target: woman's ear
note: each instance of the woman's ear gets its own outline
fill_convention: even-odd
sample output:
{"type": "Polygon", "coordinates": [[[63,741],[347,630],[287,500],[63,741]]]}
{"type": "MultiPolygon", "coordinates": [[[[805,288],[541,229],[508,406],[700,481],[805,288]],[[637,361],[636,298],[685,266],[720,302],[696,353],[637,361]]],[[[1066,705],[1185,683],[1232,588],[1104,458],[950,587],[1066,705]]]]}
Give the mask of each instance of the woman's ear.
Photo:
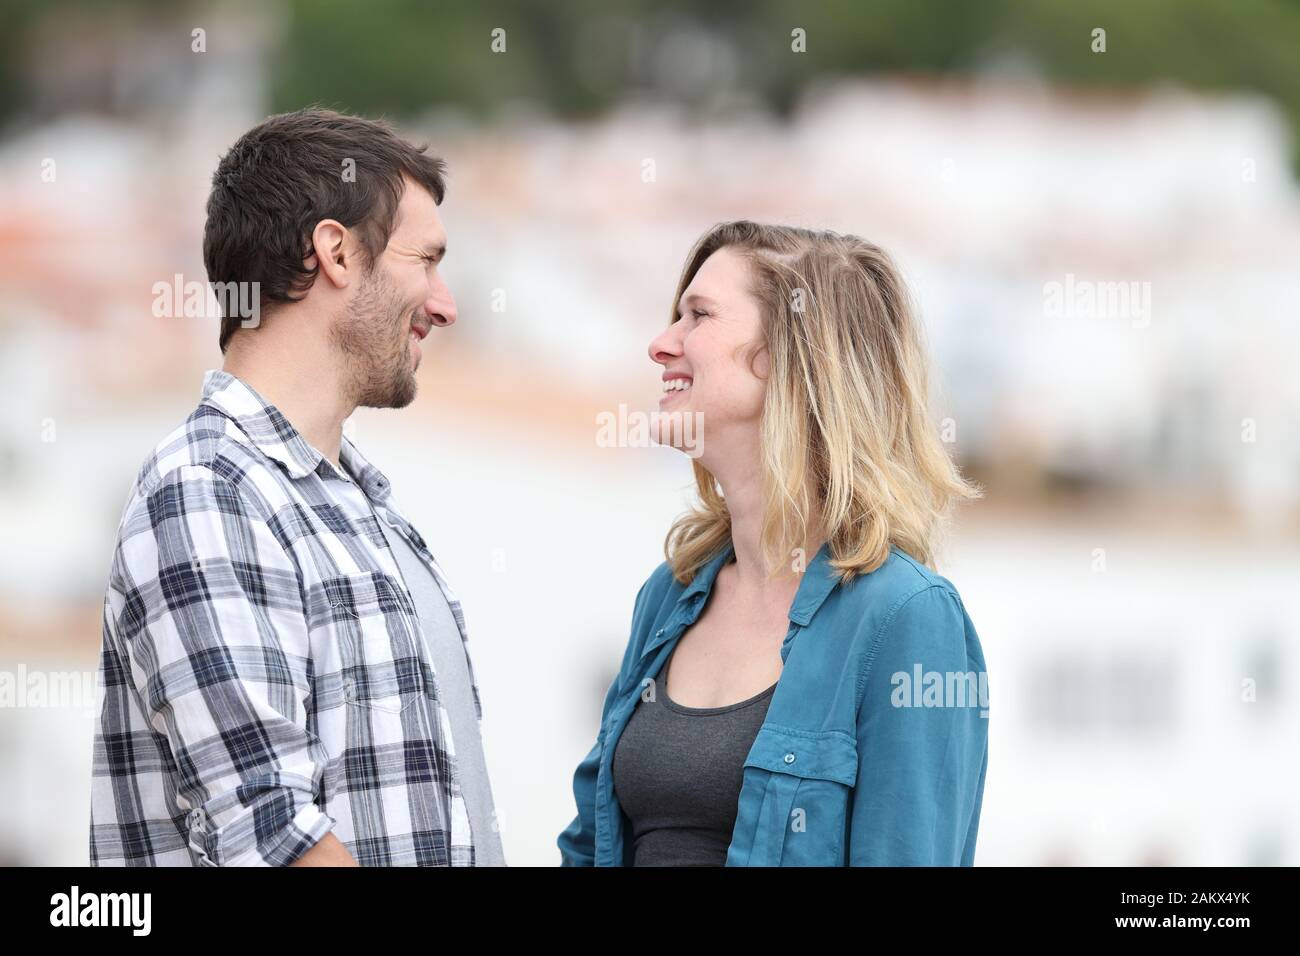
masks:
{"type": "Polygon", "coordinates": [[[760,338],[758,341],[742,347],[737,351],[738,358],[742,352],[746,354],[745,361],[750,372],[760,379],[765,379],[770,375],[771,365],[770,353],[766,341],[760,338]]]}

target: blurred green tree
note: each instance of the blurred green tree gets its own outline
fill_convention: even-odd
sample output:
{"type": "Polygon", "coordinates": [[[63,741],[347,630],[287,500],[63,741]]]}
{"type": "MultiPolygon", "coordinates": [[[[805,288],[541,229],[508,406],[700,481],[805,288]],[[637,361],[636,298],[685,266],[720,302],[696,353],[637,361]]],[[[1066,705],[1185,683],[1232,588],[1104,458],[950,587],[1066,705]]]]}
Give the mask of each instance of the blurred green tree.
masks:
{"type": "MultiPolygon", "coordinates": [[[[426,0],[270,0],[281,5],[288,21],[281,45],[271,56],[271,112],[317,102],[366,113],[404,117],[443,107],[490,119],[528,103],[565,117],[591,117],[635,96],[674,101],[704,113],[756,102],[784,114],[812,84],[835,76],[895,73],[970,75],[1012,61],[1052,81],[1083,89],[1125,90],[1169,82],[1202,91],[1254,91],[1275,99],[1295,129],[1300,128],[1300,2],[1296,0],[1094,0],[1084,4],[1053,0],[686,0],[567,0],[555,3],[514,0],[430,3],[426,0]],[[1091,30],[1106,29],[1107,52],[1092,52],[1091,30]],[[791,52],[791,31],[805,30],[807,53],[791,52]],[[493,52],[493,30],[504,30],[505,52],[493,52]]],[[[132,19],[199,21],[214,5],[151,0],[0,0],[0,119],[39,118],[42,103],[24,66],[31,36],[52,18],[72,16],[106,20],[119,30],[132,19]]]]}

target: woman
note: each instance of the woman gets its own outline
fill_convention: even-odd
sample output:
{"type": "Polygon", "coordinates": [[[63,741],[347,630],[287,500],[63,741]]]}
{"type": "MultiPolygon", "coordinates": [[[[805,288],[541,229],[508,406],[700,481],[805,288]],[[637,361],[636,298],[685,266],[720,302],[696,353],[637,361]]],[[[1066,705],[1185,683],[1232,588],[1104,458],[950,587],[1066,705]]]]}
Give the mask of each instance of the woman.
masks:
{"type": "Polygon", "coordinates": [[[936,535],[952,500],[979,494],[954,468],[928,419],[925,357],[903,283],[884,251],[856,237],[740,221],[716,226],[698,241],[683,271],[670,325],[650,343],[650,358],[664,369],[659,439],[691,453],[700,502],[667,533],[666,559],[640,588],[621,670],[605,697],[599,735],[573,777],[578,814],[558,839],[563,865],[972,865],[987,762],[987,687],[980,641],[953,584],[931,570],[936,535]],[[693,442],[681,421],[688,415],[704,424],[693,442]]]}

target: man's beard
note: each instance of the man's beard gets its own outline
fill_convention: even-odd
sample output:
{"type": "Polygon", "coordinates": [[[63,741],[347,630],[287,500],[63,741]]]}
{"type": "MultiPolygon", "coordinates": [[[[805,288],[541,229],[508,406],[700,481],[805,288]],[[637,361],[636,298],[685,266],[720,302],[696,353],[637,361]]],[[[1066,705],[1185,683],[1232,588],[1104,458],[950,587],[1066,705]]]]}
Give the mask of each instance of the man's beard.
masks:
{"type": "Polygon", "coordinates": [[[375,265],[363,277],[349,310],[334,322],[331,332],[332,341],[342,354],[345,364],[346,384],[357,407],[401,408],[410,404],[416,395],[417,383],[411,364],[409,343],[411,313],[406,311],[399,295],[379,266],[375,265]]]}

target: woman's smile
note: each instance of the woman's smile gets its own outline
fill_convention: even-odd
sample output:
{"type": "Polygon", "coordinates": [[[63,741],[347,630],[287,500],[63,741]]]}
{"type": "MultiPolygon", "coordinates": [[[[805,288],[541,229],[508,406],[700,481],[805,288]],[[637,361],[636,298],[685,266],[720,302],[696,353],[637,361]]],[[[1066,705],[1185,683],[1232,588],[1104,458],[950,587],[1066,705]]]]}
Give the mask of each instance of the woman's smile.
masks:
{"type": "Polygon", "coordinates": [[[690,391],[693,384],[693,379],[681,373],[675,374],[667,373],[664,378],[663,385],[664,393],[659,402],[660,407],[665,406],[682,394],[690,391]]]}

